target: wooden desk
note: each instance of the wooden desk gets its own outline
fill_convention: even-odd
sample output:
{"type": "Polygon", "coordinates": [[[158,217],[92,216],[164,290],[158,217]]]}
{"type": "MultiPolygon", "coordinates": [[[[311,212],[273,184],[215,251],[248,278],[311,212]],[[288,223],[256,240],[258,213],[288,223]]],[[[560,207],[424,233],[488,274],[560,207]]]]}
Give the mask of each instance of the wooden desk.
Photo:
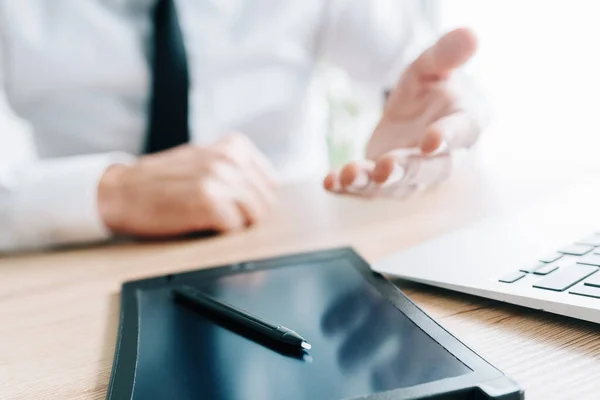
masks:
{"type": "MultiPolygon", "coordinates": [[[[334,198],[322,192],[318,183],[301,185],[282,189],[280,207],[265,223],[246,232],[215,238],[164,243],[125,244],[85,249],[0,258],[0,399],[104,399],[113,357],[118,319],[120,284],[125,280],[247,259],[342,245],[352,245],[368,260],[373,262],[386,255],[482,217],[519,207],[538,196],[547,195],[571,180],[572,174],[563,169],[551,171],[545,166],[533,171],[499,174],[480,164],[477,169],[467,168],[472,159],[456,172],[452,180],[439,188],[422,194],[404,203],[379,201],[371,202],[334,198]]],[[[441,290],[406,284],[400,284],[414,300],[452,332],[506,373],[514,377],[527,389],[527,399],[598,399],[600,393],[600,326],[441,290]]]]}

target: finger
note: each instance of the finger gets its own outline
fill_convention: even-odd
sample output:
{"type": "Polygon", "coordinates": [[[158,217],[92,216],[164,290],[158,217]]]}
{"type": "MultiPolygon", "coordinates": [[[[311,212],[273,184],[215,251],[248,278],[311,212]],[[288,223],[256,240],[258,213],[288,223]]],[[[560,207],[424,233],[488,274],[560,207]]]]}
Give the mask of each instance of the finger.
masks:
{"type": "Polygon", "coordinates": [[[369,198],[374,196],[376,187],[372,184],[368,185],[362,189],[353,188],[352,186],[346,189],[342,189],[340,181],[340,173],[332,172],[325,178],[324,182],[324,186],[326,190],[332,193],[337,194],[341,194],[361,198],[369,198]]]}
{"type": "Polygon", "coordinates": [[[240,188],[236,195],[235,201],[240,213],[243,217],[245,225],[252,225],[260,221],[266,213],[266,207],[250,186],[245,188],[240,188]]]}
{"type": "Polygon", "coordinates": [[[340,174],[340,182],[342,191],[348,191],[352,192],[361,191],[367,189],[371,182],[371,174],[375,165],[373,161],[368,160],[352,161],[344,166],[340,174]]]}
{"type": "Polygon", "coordinates": [[[375,164],[372,160],[359,160],[347,164],[342,170],[340,177],[341,189],[341,193],[355,196],[363,198],[371,198],[376,197],[379,189],[377,185],[373,182],[371,177],[375,164]]]}
{"type": "Polygon", "coordinates": [[[405,161],[406,156],[388,154],[380,159],[376,165],[373,174],[373,179],[379,186],[378,196],[380,197],[401,200],[408,198],[418,189],[417,185],[406,180],[405,179],[407,172],[405,167],[405,163],[401,164],[399,157],[405,161]]]}
{"type": "Polygon", "coordinates": [[[399,154],[388,154],[381,157],[377,162],[372,174],[372,180],[376,183],[389,186],[403,179],[406,174],[405,167],[400,163],[399,154]]]}
{"type": "Polygon", "coordinates": [[[481,130],[479,126],[471,116],[465,112],[458,112],[442,118],[438,120],[429,126],[421,142],[420,147],[424,154],[440,153],[449,151],[458,148],[467,148],[471,146],[476,142],[481,130]]]}
{"type": "Polygon", "coordinates": [[[335,172],[330,172],[326,177],[323,182],[323,185],[326,190],[333,193],[337,193],[341,191],[341,186],[339,173],[335,172]]]}
{"type": "Polygon", "coordinates": [[[241,212],[236,203],[229,199],[230,200],[224,200],[214,206],[211,219],[213,222],[212,224],[215,230],[223,232],[238,230],[245,226],[246,220],[244,216],[241,212]]]}
{"type": "Polygon", "coordinates": [[[417,191],[420,188],[416,185],[400,182],[400,183],[392,185],[388,187],[383,187],[374,183],[373,183],[366,188],[361,190],[347,191],[338,191],[333,193],[364,199],[385,198],[397,200],[403,200],[409,197],[417,191]]]}
{"type": "Polygon", "coordinates": [[[375,165],[367,160],[351,162],[343,168],[340,178],[341,188],[333,191],[337,174],[333,173],[327,176],[324,183],[325,187],[332,192],[367,198],[381,197],[385,198],[404,199],[414,194],[417,190],[439,184],[449,176],[451,171],[451,159],[449,154],[441,154],[434,156],[424,156],[420,154],[419,149],[400,149],[389,153],[380,158],[375,165]]]}
{"type": "Polygon", "coordinates": [[[250,146],[243,151],[244,154],[238,157],[239,162],[233,163],[236,170],[245,180],[244,184],[260,199],[262,204],[269,209],[275,202],[275,182],[269,171],[262,166],[264,163],[268,163],[259,151],[250,146]]]}
{"type": "Polygon", "coordinates": [[[220,141],[218,145],[224,147],[222,155],[228,166],[228,173],[221,176],[229,185],[241,189],[236,198],[242,198],[241,203],[248,224],[255,223],[265,215],[275,202],[274,181],[268,168],[263,166],[269,165],[264,157],[244,135],[234,134],[220,141]]]}
{"type": "Polygon", "coordinates": [[[242,225],[246,225],[255,223],[263,217],[274,202],[273,188],[267,184],[262,176],[252,168],[247,168],[243,169],[238,166],[228,162],[222,161],[214,162],[212,166],[213,175],[220,183],[223,198],[230,199],[235,204],[242,216],[242,225]]]}
{"type": "Polygon", "coordinates": [[[475,54],[477,47],[477,40],[474,34],[470,29],[464,28],[459,28],[444,35],[431,47],[419,56],[412,66],[413,71],[420,77],[427,80],[438,80],[447,78],[451,72],[465,64],[475,54]]]}
{"type": "Polygon", "coordinates": [[[223,156],[230,162],[243,168],[256,168],[270,185],[276,185],[277,181],[276,171],[268,159],[264,155],[247,136],[239,133],[234,133],[218,140],[216,146],[223,150],[223,156]]]}
{"type": "MultiPolygon", "coordinates": [[[[411,195],[415,191],[417,187],[410,183],[405,182],[401,185],[396,183],[402,182],[405,174],[404,168],[396,162],[399,156],[402,160],[409,155],[415,155],[419,154],[418,149],[402,149],[386,156],[376,164],[369,160],[364,160],[351,162],[343,168],[340,180],[342,185],[336,190],[330,190],[331,192],[363,198],[371,198],[382,197],[399,199],[403,199],[411,195]],[[388,166],[389,171],[382,171],[388,166]],[[377,173],[378,177],[374,178],[377,173]]],[[[326,178],[325,183],[326,188],[333,188],[335,183],[336,175],[332,173],[326,178]]]]}
{"type": "Polygon", "coordinates": [[[237,172],[241,179],[235,186],[239,187],[238,204],[244,215],[248,224],[254,224],[263,219],[275,203],[275,192],[273,186],[258,169],[255,165],[242,169],[237,168],[237,172]]]}
{"type": "Polygon", "coordinates": [[[377,163],[373,172],[373,180],[379,182],[385,182],[385,188],[391,192],[401,187],[414,185],[418,187],[428,187],[440,183],[448,177],[451,171],[451,158],[448,153],[444,153],[434,156],[412,155],[407,156],[406,152],[399,152],[395,151],[387,154],[380,158],[377,163]]]}
{"type": "Polygon", "coordinates": [[[263,216],[274,205],[276,200],[275,195],[275,187],[273,181],[268,177],[266,172],[259,166],[257,162],[252,162],[252,158],[256,155],[251,155],[250,158],[251,158],[250,162],[246,165],[238,167],[238,173],[242,175],[245,180],[243,184],[248,188],[257,199],[256,199],[259,203],[263,216]]]}

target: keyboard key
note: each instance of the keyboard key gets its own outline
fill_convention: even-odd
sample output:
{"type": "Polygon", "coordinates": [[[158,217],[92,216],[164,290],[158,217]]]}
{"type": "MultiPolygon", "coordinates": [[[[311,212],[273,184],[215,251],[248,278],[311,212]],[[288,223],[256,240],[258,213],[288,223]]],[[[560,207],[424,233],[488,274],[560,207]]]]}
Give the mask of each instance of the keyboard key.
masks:
{"type": "Polygon", "coordinates": [[[600,274],[597,274],[590,277],[590,278],[585,280],[584,283],[587,287],[588,286],[600,287],[600,274]]]}
{"type": "Polygon", "coordinates": [[[551,273],[559,268],[559,266],[555,264],[548,264],[537,270],[533,273],[536,275],[547,275],[551,273]]]}
{"type": "Polygon", "coordinates": [[[506,275],[498,280],[501,282],[506,283],[513,283],[523,278],[527,274],[520,271],[516,271],[506,275]]]}
{"type": "Polygon", "coordinates": [[[586,254],[595,249],[591,246],[576,244],[572,244],[574,245],[567,246],[557,251],[564,254],[565,254],[577,256],[581,256],[586,254]]]}
{"type": "Polygon", "coordinates": [[[545,263],[539,263],[528,267],[524,267],[520,268],[521,273],[522,272],[529,273],[533,273],[539,269],[548,264],[545,263]]]}
{"type": "Polygon", "coordinates": [[[587,245],[591,246],[598,247],[600,246],[600,235],[592,235],[588,237],[587,237],[576,242],[578,244],[587,245]]]}
{"type": "Polygon", "coordinates": [[[555,253],[549,254],[544,257],[540,258],[539,262],[550,263],[554,262],[556,261],[563,257],[563,254],[556,252],[555,253]]]}
{"type": "Polygon", "coordinates": [[[569,293],[572,294],[583,296],[596,298],[600,299],[600,288],[596,287],[588,286],[583,285],[585,286],[577,286],[577,287],[570,290],[569,293]]]}
{"type": "Polygon", "coordinates": [[[589,254],[577,260],[577,263],[582,264],[598,266],[600,266],[600,254],[589,254]]]}
{"type": "Polygon", "coordinates": [[[536,288],[544,289],[562,292],[594,273],[598,271],[598,267],[589,265],[574,264],[560,269],[556,272],[545,277],[533,285],[536,288]]]}

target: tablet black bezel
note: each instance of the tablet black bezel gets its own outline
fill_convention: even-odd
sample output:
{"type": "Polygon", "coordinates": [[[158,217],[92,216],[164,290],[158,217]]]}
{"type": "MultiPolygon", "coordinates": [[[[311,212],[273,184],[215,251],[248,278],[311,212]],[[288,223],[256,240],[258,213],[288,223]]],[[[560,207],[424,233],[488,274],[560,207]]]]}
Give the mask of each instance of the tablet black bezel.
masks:
{"type": "Polygon", "coordinates": [[[473,371],[460,376],[380,393],[360,398],[373,400],[442,399],[460,399],[465,398],[509,400],[523,399],[523,392],[515,382],[511,380],[442,327],[417,306],[394,285],[379,273],[372,271],[369,265],[351,248],[339,248],[238,263],[211,268],[156,277],[124,283],[122,289],[120,318],[117,342],[110,381],[107,393],[107,399],[131,399],[133,395],[137,357],[138,323],[137,295],[139,291],[158,288],[178,284],[191,276],[207,279],[269,268],[283,268],[301,264],[336,260],[342,258],[347,261],[384,297],[391,301],[396,307],[432,338],[473,371]]]}

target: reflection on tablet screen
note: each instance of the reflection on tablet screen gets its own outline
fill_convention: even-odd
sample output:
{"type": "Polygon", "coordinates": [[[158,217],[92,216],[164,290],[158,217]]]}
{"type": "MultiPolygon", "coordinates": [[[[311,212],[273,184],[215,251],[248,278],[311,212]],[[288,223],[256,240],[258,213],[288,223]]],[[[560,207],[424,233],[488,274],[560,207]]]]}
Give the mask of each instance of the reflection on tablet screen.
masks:
{"type": "Polygon", "coordinates": [[[292,329],[304,336],[312,345],[309,359],[287,357],[217,325],[196,312],[173,303],[169,288],[139,292],[140,322],[139,352],[133,398],[214,399],[336,399],[361,396],[462,375],[471,372],[467,367],[426,334],[367,283],[358,272],[344,260],[263,270],[195,282],[195,286],[224,301],[292,329]]]}

